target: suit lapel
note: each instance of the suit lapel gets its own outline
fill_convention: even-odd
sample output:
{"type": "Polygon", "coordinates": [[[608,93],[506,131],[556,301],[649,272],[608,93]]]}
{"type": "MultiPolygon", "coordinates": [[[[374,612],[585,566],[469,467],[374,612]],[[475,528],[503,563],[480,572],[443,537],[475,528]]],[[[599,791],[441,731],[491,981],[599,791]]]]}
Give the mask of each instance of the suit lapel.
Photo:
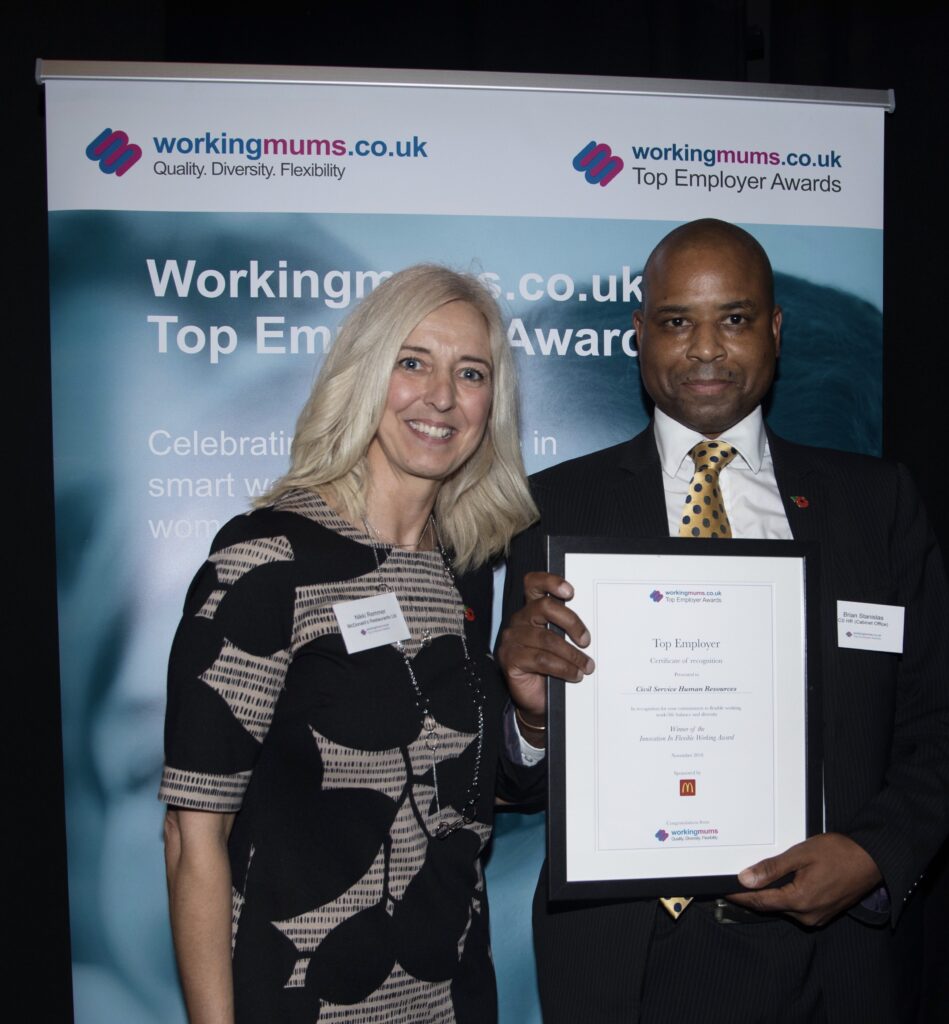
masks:
{"type": "Polygon", "coordinates": [[[649,427],[631,440],[626,446],[618,463],[613,490],[614,499],[615,533],[648,537],[669,537],[661,467],[651,422],[649,427]]]}
{"type": "Polygon", "coordinates": [[[794,540],[822,542],[827,539],[824,535],[825,518],[822,511],[820,474],[814,472],[813,468],[799,453],[797,447],[783,440],[768,429],[769,446],[773,460],[776,481],[791,532],[794,540]]]}

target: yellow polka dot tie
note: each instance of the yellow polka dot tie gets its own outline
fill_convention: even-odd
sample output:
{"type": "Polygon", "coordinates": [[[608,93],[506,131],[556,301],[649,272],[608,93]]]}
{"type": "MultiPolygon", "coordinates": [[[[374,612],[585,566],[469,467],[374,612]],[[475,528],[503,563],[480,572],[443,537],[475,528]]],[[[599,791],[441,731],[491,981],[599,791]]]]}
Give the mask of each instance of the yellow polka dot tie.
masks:
{"type": "Polygon", "coordinates": [[[728,539],[732,536],[724,506],[719,481],[719,473],[738,454],[732,446],[723,442],[702,440],[688,452],[696,466],[685,501],[679,527],[679,537],[716,538],[728,539]]]}
{"type": "Polygon", "coordinates": [[[659,902],[674,919],[678,918],[692,901],[692,897],[668,897],[666,898],[659,898],[659,902]]]}
{"type": "MultiPolygon", "coordinates": [[[[696,466],[685,501],[679,527],[680,537],[717,538],[728,539],[732,536],[719,486],[719,473],[737,454],[736,450],[728,444],[717,441],[702,440],[688,452],[696,466]]],[[[691,897],[669,897],[658,900],[673,918],[677,919],[691,902],[691,897]]]]}

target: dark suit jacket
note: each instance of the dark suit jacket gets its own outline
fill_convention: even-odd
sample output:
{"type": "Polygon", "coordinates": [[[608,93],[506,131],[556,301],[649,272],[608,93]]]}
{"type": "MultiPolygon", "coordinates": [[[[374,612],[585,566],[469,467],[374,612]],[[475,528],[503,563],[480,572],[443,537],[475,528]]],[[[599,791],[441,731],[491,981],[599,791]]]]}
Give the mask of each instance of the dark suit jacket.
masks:
{"type": "MultiPolygon", "coordinates": [[[[821,956],[839,944],[835,973],[852,986],[873,993],[876,980],[861,977],[868,971],[886,975],[892,933],[921,876],[949,829],[949,601],[939,553],[914,487],[903,467],[873,458],[795,445],[768,433],[776,477],[794,538],[821,544],[821,632],[826,828],[847,834],[868,851],[878,865],[891,899],[889,919],[876,929],[852,919],[874,917],[860,907],[814,935],[821,956]],[[906,606],[904,655],[838,649],[835,605],[838,599],[906,606]],[[855,956],[847,951],[862,933],[873,933],[872,948],[855,956]],[[791,496],[807,498],[802,508],[791,496]]],[[[669,537],[659,459],[651,427],[630,441],[534,475],[531,482],[542,520],[515,541],[508,563],[504,619],[523,603],[521,584],[524,572],[545,568],[544,535],[577,534],[634,537],[669,537]]],[[[535,912],[535,939],[545,1020],[633,1021],[642,979],[635,966],[646,961],[655,917],[653,901],[549,907],[539,891],[535,912]]]]}

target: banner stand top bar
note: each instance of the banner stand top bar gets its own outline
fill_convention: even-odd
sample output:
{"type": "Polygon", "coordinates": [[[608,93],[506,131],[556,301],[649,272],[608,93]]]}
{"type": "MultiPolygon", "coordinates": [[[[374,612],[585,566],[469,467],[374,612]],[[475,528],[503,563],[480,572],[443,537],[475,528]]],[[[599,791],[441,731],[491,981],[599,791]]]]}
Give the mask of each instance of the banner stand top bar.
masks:
{"type": "Polygon", "coordinates": [[[356,86],[387,86],[575,92],[661,96],[690,96],[702,98],[776,101],[881,108],[891,113],[895,108],[894,90],[879,90],[756,83],[738,83],[689,80],[460,71],[174,63],[37,60],[36,77],[38,84],[60,80],[164,81],[272,84],[342,84],[356,86]]]}

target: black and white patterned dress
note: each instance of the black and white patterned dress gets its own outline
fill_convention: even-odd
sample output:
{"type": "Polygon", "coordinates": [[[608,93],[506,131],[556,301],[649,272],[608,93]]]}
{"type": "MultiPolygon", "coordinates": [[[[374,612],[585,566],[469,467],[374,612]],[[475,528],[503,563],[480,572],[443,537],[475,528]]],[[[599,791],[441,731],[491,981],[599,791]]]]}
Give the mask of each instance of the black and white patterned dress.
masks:
{"type": "Polygon", "coordinates": [[[223,528],[190,588],[171,656],[161,799],[173,807],[237,813],[229,844],[233,886],[233,969],[238,1022],[414,1022],[489,1022],[496,1019],[496,999],[480,856],[491,832],[495,791],[512,800],[540,774],[498,760],[505,689],[487,652],[491,611],[491,574],[487,568],[458,578],[458,591],[447,578],[440,553],[378,549],[310,491],[286,494],[275,506],[236,518],[223,528]],[[415,694],[403,658],[391,644],[348,655],[332,607],[333,603],[376,595],[385,582],[396,594],[412,636],[404,644],[437,725],[437,750],[428,749],[415,694]],[[477,818],[445,839],[432,838],[439,823],[455,821],[471,786],[477,745],[477,715],[463,667],[462,630],[485,685],[485,730],[477,818]]]}

